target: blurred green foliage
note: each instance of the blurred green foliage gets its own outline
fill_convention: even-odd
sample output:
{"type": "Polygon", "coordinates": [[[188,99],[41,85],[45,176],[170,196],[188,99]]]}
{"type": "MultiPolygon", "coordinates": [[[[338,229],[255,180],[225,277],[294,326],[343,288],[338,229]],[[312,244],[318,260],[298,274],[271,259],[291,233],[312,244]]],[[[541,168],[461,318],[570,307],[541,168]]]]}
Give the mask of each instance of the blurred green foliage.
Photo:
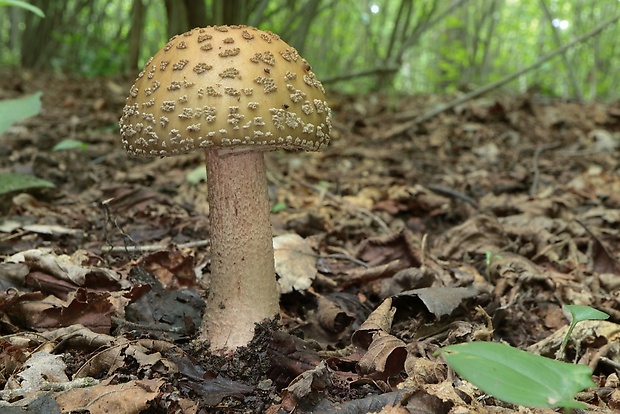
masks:
{"type": "MultiPolygon", "coordinates": [[[[257,0],[246,4],[253,9],[246,22],[278,33],[306,57],[319,77],[333,90],[356,93],[380,90],[394,91],[400,94],[452,92],[491,83],[532,64],[543,55],[558,48],[553,31],[564,44],[588,32],[605,19],[620,14],[620,2],[548,2],[553,23],[548,20],[538,0],[509,1],[481,0],[477,2],[429,0],[344,0],[340,1],[316,0],[257,0]],[[330,78],[347,78],[330,84],[330,78]]],[[[62,22],[53,25],[52,46],[43,51],[51,56],[35,68],[74,73],[91,77],[125,72],[134,75],[134,70],[128,70],[133,0],[121,1],[97,0],[67,0],[62,3],[62,19],[56,19],[57,10],[45,19],[62,22]]],[[[566,51],[566,60],[558,57],[506,86],[509,90],[522,91],[532,88],[553,95],[569,97],[577,96],[576,87],[587,98],[617,99],[620,85],[620,73],[613,68],[620,66],[620,54],[617,49],[620,26],[616,23],[588,41],[566,51]],[[569,82],[567,64],[575,72],[577,84],[569,82]]],[[[19,65],[24,63],[22,46],[34,22],[25,10],[11,8],[11,13],[0,13],[0,65],[19,65]]],[[[138,61],[140,66],[167,41],[167,14],[164,0],[142,0],[144,5],[144,23],[138,61]]],[[[48,5],[47,0],[30,0],[32,5],[48,5]]],[[[209,7],[222,0],[204,0],[209,7]]]]}

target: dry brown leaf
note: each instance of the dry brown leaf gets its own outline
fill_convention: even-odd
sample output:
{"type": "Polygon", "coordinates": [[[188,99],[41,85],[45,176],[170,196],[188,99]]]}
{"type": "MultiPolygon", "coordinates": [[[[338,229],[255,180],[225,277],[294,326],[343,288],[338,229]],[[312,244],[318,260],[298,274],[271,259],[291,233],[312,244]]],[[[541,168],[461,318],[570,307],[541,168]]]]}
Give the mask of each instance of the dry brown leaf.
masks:
{"type": "Polygon", "coordinates": [[[298,399],[308,396],[311,392],[322,391],[332,385],[332,376],[331,371],[325,362],[326,361],[321,361],[318,366],[310,370],[304,372],[294,379],[285,390],[293,395],[297,399],[298,399]]]}
{"type": "Polygon", "coordinates": [[[145,269],[155,276],[167,289],[176,288],[180,286],[191,286],[195,284],[196,276],[194,269],[194,257],[174,247],[171,247],[165,250],[155,252],[145,257],[143,261],[145,269]]]}
{"type": "Polygon", "coordinates": [[[14,290],[10,290],[6,292],[0,292],[0,313],[8,323],[24,327],[29,328],[33,325],[40,315],[42,311],[56,305],[63,305],[62,301],[54,296],[46,297],[40,292],[28,292],[24,293],[14,290]]]}
{"type": "Polygon", "coordinates": [[[451,313],[466,299],[474,297],[478,294],[477,290],[471,285],[466,288],[462,287],[435,287],[423,288],[406,291],[394,296],[395,300],[401,301],[408,298],[416,297],[420,299],[428,310],[430,312],[438,318],[451,313]]]}
{"type": "Polygon", "coordinates": [[[7,262],[27,264],[31,270],[37,270],[45,272],[63,280],[69,281],[79,286],[83,286],[87,284],[87,279],[95,279],[106,283],[107,287],[116,286],[116,290],[122,287],[129,287],[129,283],[125,280],[121,280],[120,275],[116,272],[109,268],[86,266],[82,264],[87,260],[89,253],[82,251],[77,251],[71,256],[54,254],[48,249],[31,249],[16,254],[8,258],[7,262]]]}
{"type": "Polygon", "coordinates": [[[363,208],[367,210],[371,210],[377,201],[381,200],[384,196],[384,192],[380,188],[374,187],[366,187],[354,195],[347,195],[342,197],[344,201],[348,202],[355,206],[363,208]]]}
{"type": "Polygon", "coordinates": [[[310,287],[317,273],[316,262],[316,256],[307,242],[297,234],[291,233],[285,235],[277,236],[273,240],[276,273],[279,277],[278,282],[280,286],[281,293],[285,294],[294,291],[303,291],[310,287]]]}
{"type": "Polygon", "coordinates": [[[318,353],[303,340],[285,332],[277,331],[273,334],[272,340],[269,345],[269,350],[271,362],[271,368],[272,372],[277,374],[276,382],[280,387],[284,387],[288,385],[292,379],[304,372],[312,369],[318,365],[322,360],[318,353]]]}
{"type": "Polygon", "coordinates": [[[590,251],[590,255],[589,266],[592,272],[603,274],[612,274],[616,276],[620,276],[620,260],[614,256],[598,237],[593,237],[593,242],[590,251]]]}
{"type": "Polygon", "coordinates": [[[350,316],[345,312],[335,303],[331,300],[323,296],[318,296],[317,313],[317,318],[320,326],[324,329],[333,334],[340,333],[343,331],[353,322],[354,318],[350,316]]]}
{"type": "Polygon", "coordinates": [[[399,261],[401,268],[397,270],[409,267],[417,267],[421,265],[421,257],[420,242],[416,236],[406,229],[400,232],[386,237],[372,237],[365,240],[358,246],[355,257],[367,263],[369,267],[377,266],[388,263],[399,261]]]}
{"type": "Polygon", "coordinates": [[[355,268],[346,272],[348,276],[342,283],[342,289],[345,289],[350,286],[363,284],[382,279],[388,279],[395,275],[398,271],[402,269],[403,265],[400,260],[395,260],[385,264],[364,268],[355,268]]]}
{"type": "MultiPolygon", "coordinates": [[[[457,406],[460,405],[467,405],[463,399],[459,394],[459,392],[466,396],[471,400],[475,400],[475,394],[476,390],[470,384],[468,392],[462,392],[464,391],[461,386],[458,393],[450,379],[446,380],[436,384],[427,384],[422,387],[428,394],[436,396],[442,401],[451,403],[457,406]]],[[[467,411],[469,414],[471,411],[467,411]]]]}
{"type": "Polygon", "coordinates": [[[368,349],[372,342],[375,334],[382,331],[382,332],[389,333],[391,329],[392,323],[396,309],[392,307],[392,298],[386,298],[368,317],[353,334],[351,340],[353,344],[364,349],[368,349]]]}
{"type": "Polygon", "coordinates": [[[424,384],[439,383],[446,380],[448,370],[445,364],[436,360],[430,360],[426,358],[416,356],[410,353],[407,357],[404,366],[405,371],[408,377],[403,384],[404,387],[408,387],[417,388],[424,384]]]}
{"type": "Polygon", "coordinates": [[[85,410],[91,414],[108,414],[112,413],[137,414],[148,407],[149,403],[158,396],[160,387],[166,382],[162,379],[146,379],[142,380],[134,380],[120,384],[111,384],[111,380],[103,381],[97,385],[85,388],[75,388],[61,393],[55,398],[63,412],[83,411],[85,410]]]}
{"type": "Polygon", "coordinates": [[[158,340],[143,339],[138,341],[130,341],[124,337],[119,337],[112,340],[106,348],[99,351],[85,362],[77,371],[74,375],[74,378],[94,377],[109,376],[119,368],[126,366],[128,356],[139,365],[142,370],[146,371],[155,364],[159,364],[165,368],[166,372],[173,373],[177,371],[177,367],[167,359],[162,357],[159,351],[165,351],[171,349],[173,345],[164,341],[158,340]]]}
{"type": "Polygon", "coordinates": [[[509,279],[525,281],[537,280],[544,281],[550,281],[551,270],[542,268],[523,256],[508,253],[504,253],[494,258],[490,267],[491,272],[498,275],[500,279],[508,280],[509,279]]]}
{"type": "Polygon", "coordinates": [[[68,382],[69,380],[65,372],[67,368],[62,355],[54,355],[44,351],[40,351],[32,354],[24,363],[22,367],[24,369],[11,376],[7,382],[6,389],[12,389],[23,388],[32,391],[39,390],[48,383],[57,383],[68,382]]]}
{"type": "Polygon", "coordinates": [[[79,324],[89,328],[94,332],[99,333],[110,333],[111,321],[112,305],[108,299],[109,293],[88,292],[86,289],[81,288],[69,295],[67,303],[50,307],[41,311],[38,318],[31,327],[37,330],[44,330],[55,329],[59,327],[79,324]]]}
{"type": "Polygon", "coordinates": [[[375,379],[387,379],[397,375],[404,370],[404,365],[407,355],[406,344],[401,340],[392,335],[380,331],[375,334],[371,343],[367,351],[362,357],[357,365],[360,373],[375,379]]]}
{"type": "Polygon", "coordinates": [[[475,253],[484,255],[487,252],[494,252],[498,251],[505,245],[507,241],[504,235],[504,231],[498,220],[494,217],[480,214],[472,217],[460,225],[452,228],[440,236],[434,241],[432,250],[435,256],[443,258],[461,259],[464,255],[475,253]]]}
{"type": "Polygon", "coordinates": [[[386,405],[377,413],[380,414],[409,414],[410,412],[409,410],[401,405],[386,405]]]}

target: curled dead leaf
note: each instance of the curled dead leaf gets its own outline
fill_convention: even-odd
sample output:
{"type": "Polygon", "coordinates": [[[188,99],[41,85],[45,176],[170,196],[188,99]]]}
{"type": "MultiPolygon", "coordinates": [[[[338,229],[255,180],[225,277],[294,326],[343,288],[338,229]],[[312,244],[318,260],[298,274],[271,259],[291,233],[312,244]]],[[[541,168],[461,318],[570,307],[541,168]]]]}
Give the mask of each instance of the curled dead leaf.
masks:
{"type": "Polygon", "coordinates": [[[378,332],[383,332],[388,333],[390,332],[396,308],[392,308],[392,298],[387,298],[374,310],[356,331],[352,334],[352,343],[357,346],[366,349],[371,345],[374,335],[378,332]]]}
{"type": "Polygon", "coordinates": [[[339,333],[343,331],[351,324],[354,319],[341,309],[336,303],[325,297],[319,295],[317,309],[319,325],[330,333],[339,333]]]}
{"type": "Polygon", "coordinates": [[[366,375],[376,379],[385,379],[399,375],[404,369],[404,365],[407,355],[406,344],[401,340],[392,335],[380,331],[375,334],[371,343],[367,351],[360,360],[357,366],[360,374],[366,375]]]}

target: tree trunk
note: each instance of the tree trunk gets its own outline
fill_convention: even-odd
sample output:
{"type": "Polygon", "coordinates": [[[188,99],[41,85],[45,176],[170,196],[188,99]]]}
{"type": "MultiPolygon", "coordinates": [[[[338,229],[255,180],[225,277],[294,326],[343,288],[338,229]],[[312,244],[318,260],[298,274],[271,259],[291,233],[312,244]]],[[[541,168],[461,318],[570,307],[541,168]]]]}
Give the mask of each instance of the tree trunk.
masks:
{"type": "Polygon", "coordinates": [[[143,0],[134,0],[131,13],[131,26],[129,36],[129,52],[128,71],[133,72],[138,68],[139,64],[140,44],[141,46],[143,35],[143,30],[145,10],[145,6],[143,0]]]}

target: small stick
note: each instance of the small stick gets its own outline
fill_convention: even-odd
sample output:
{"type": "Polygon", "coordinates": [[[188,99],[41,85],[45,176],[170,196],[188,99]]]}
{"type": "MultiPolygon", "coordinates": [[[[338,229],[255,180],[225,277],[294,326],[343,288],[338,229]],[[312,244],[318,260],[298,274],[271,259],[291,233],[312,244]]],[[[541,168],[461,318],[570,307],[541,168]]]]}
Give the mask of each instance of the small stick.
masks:
{"type": "MultiPolygon", "coordinates": [[[[168,245],[160,244],[151,244],[153,245],[137,246],[103,246],[101,249],[103,253],[114,253],[125,252],[129,253],[142,252],[148,252],[162,250],[168,247],[168,245]]],[[[180,249],[189,248],[201,247],[210,245],[210,239],[205,239],[181,244],[177,244],[176,247],[180,249]]]]}

